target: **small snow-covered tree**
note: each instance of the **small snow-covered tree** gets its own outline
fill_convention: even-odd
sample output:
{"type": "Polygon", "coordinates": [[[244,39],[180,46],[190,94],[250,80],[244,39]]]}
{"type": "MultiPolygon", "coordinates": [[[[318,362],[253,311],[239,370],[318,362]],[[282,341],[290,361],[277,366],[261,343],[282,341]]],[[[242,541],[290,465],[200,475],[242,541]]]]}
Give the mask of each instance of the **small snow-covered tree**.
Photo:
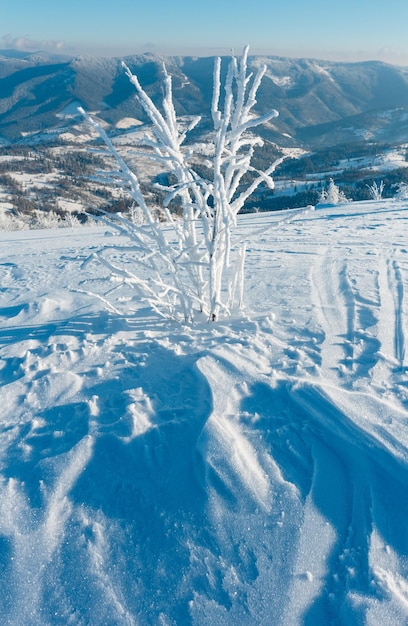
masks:
{"type": "Polygon", "coordinates": [[[227,315],[242,302],[245,251],[234,239],[234,229],[238,214],[253,191],[262,183],[273,189],[272,173],[284,157],[277,159],[266,171],[257,171],[250,165],[255,147],[264,142],[252,134],[251,130],[277,116],[275,109],[261,116],[254,115],[253,110],[256,103],[256,96],[267,66],[261,67],[254,75],[248,72],[248,46],[239,61],[233,55],[230,61],[222,95],[220,57],[215,61],[211,112],[214,128],[210,143],[204,150],[198,145],[185,145],[188,134],[201,119],[195,117],[186,129],[178,122],[173,103],[171,77],[163,66],[164,96],[160,110],[153,102],[129,68],[124,65],[127,76],[135,88],[138,100],[147,114],[152,124],[143,141],[150,151],[139,155],[150,158],[172,174],[173,184],[162,187],[166,193],[163,209],[167,223],[172,229],[172,235],[167,235],[144,197],[135,171],[120,155],[98,121],[82,112],[104,140],[119,167],[119,174],[137,206],[138,220],[117,216],[116,227],[130,238],[134,245],[135,257],[142,266],[149,267],[153,275],[148,281],[142,280],[134,271],[117,267],[104,258],[105,265],[136,287],[155,309],[177,318],[180,306],[184,320],[191,321],[196,310],[203,311],[212,322],[222,314],[227,315]],[[196,172],[194,161],[198,157],[210,173],[205,179],[196,172]],[[181,218],[170,213],[169,206],[175,199],[181,207],[181,218]],[[225,269],[231,266],[231,259],[234,254],[232,271],[226,284],[225,269]],[[252,179],[245,183],[245,177],[249,173],[252,179]]]}
{"type": "Polygon", "coordinates": [[[349,202],[345,195],[334,182],[334,181],[331,177],[327,189],[323,189],[320,195],[319,203],[332,204],[337,204],[342,203],[349,202]]]}

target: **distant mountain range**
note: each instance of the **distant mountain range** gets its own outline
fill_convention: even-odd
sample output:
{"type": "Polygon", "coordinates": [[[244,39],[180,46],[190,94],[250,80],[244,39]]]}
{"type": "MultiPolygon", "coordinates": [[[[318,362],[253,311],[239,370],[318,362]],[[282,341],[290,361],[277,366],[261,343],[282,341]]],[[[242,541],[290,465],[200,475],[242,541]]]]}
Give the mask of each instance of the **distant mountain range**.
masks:
{"type": "MultiPolygon", "coordinates": [[[[381,62],[339,63],[318,60],[255,56],[250,58],[250,64],[255,68],[264,63],[267,67],[267,72],[258,94],[258,112],[263,113],[274,107],[280,112],[279,118],[263,128],[264,137],[285,146],[300,146],[307,149],[365,140],[398,143],[408,142],[408,68],[389,65],[381,62]]],[[[120,59],[83,56],[74,58],[60,57],[42,52],[26,54],[20,52],[0,50],[0,136],[6,141],[15,142],[43,130],[64,128],[74,123],[75,107],[80,104],[87,110],[95,112],[110,124],[115,125],[123,118],[132,117],[145,122],[145,115],[134,99],[134,89],[123,72],[120,59]]],[[[163,58],[150,54],[124,58],[155,101],[160,101],[162,90],[163,60],[172,76],[176,109],[180,115],[203,115],[202,129],[210,125],[209,115],[212,91],[212,78],[214,58],[176,57],[163,58]]],[[[223,63],[226,70],[228,58],[223,63]]]]}

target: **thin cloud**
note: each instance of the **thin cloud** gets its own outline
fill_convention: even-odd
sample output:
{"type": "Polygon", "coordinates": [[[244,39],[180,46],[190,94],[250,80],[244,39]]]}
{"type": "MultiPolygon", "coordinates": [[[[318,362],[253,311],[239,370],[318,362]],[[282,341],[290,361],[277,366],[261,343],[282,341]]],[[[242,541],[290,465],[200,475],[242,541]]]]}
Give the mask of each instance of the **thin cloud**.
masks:
{"type": "Polygon", "coordinates": [[[63,51],[66,47],[64,40],[35,40],[28,38],[30,37],[22,36],[14,37],[9,34],[0,37],[1,46],[6,49],[13,49],[25,51],[32,51],[43,50],[59,52],[63,51]]]}

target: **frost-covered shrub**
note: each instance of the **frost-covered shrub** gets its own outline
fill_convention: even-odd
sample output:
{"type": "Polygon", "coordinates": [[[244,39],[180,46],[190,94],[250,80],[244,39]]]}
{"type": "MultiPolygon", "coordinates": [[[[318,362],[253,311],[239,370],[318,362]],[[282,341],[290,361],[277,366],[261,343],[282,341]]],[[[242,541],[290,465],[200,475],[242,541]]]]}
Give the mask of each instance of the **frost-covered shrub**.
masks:
{"type": "Polygon", "coordinates": [[[332,178],[330,178],[329,183],[327,189],[323,189],[320,195],[319,204],[331,204],[335,205],[336,204],[349,202],[345,195],[334,182],[332,178]]]}
{"type": "Polygon", "coordinates": [[[201,311],[211,320],[216,320],[220,314],[229,315],[235,306],[240,307],[242,300],[245,250],[242,244],[234,239],[234,228],[238,214],[245,202],[261,182],[273,189],[272,173],[284,157],[277,160],[265,171],[257,171],[251,164],[255,147],[263,144],[262,140],[251,133],[252,129],[279,115],[274,109],[260,117],[253,114],[257,92],[267,67],[261,67],[254,76],[247,71],[247,47],[239,61],[233,56],[229,65],[221,97],[221,58],[216,59],[214,72],[212,105],[211,109],[214,131],[207,145],[184,145],[187,135],[201,121],[198,117],[183,125],[177,119],[173,103],[171,78],[163,66],[163,100],[160,110],[152,101],[128,67],[124,65],[127,76],[135,88],[138,101],[148,115],[152,124],[143,141],[148,150],[138,154],[161,165],[168,174],[168,183],[160,187],[165,194],[162,212],[171,231],[170,235],[165,234],[159,219],[146,200],[136,173],[117,151],[101,125],[81,110],[89,122],[100,134],[118,165],[118,173],[138,208],[128,219],[122,215],[110,218],[120,233],[127,235],[131,243],[134,259],[141,267],[150,269],[149,280],[142,280],[136,271],[114,265],[103,251],[99,259],[119,278],[135,286],[143,297],[155,308],[166,315],[177,318],[180,312],[184,320],[191,321],[196,311],[201,311]],[[168,209],[172,202],[180,206],[180,215],[176,216],[168,209]],[[198,161],[206,167],[199,174],[195,165],[198,161]],[[225,269],[232,266],[227,278],[225,269]]]}
{"type": "Polygon", "coordinates": [[[31,221],[30,223],[32,228],[45,229],[59,228],[63,220],[61,216],[53,211],[46,211],[35,210],[31,215],[31,221]]]}
{"type": "Polygon", "coordinates": [[[145,218],[142,210],[138,205],[134,205],[130,208],[129,213],[129,218],[132,223],[137,226],[142,226],[145,222],[145,218]]]}
{"type": "Polygon", "coordinates": [[[383,193],[384,189],[384,183],[385,182],[381,181],[379,186],[375,180],[371,185],[367,185],[371,199],[376,200],[381,200],[382,198],[383,193]]]}
{"type": "Polygon", "coordinates": [[[32,229],[49,229],[58,228],[77,227],[82,225],[79,219],[75,216],[69,213],[62,215],[52,211],[44,212],[46,211],[35,210],[29,214],[14,212],[7,210],[0,210],[0,231],[12,231],[32,229]]]}
{"type": "Polygon", "coordinates": [[[408,183],[402,182],[398,184],[397,183],[396,188],[397,190],[395,195],[395,199],[400,200],[407,200],[408,198],[408,183]]]}
{"type": "Polygon", "coordinates": [[[15,215],[11,211],[7,210],[0,210],[0,231],[10,231],[25,230],[29,228],[29,224],[25,221],[23,216],[15,215]]]}

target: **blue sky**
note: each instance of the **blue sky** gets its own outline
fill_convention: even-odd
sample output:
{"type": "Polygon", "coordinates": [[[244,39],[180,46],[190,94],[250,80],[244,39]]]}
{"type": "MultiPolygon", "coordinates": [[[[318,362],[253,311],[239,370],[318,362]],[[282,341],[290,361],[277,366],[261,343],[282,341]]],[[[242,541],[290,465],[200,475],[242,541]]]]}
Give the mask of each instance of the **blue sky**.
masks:
{"type": "Polygon", "coordinates": [[[2,0],[2,15],[0,25],[0,48],[12,47],[31,50],[46,49],[72,54],[86,53],[102,55],[122,55],[146,51],[168,54],[192,54],[197,55],[228,54],[232,47],[237,53],[248,42],[252,53],[258,53],[352,61],[357,60],[378,59],[393,63],[408,65],[408,0],[281,0],[277,2],[273,0],[210,0],[194,3],[190,0],[86,0],[2,0]]]}

